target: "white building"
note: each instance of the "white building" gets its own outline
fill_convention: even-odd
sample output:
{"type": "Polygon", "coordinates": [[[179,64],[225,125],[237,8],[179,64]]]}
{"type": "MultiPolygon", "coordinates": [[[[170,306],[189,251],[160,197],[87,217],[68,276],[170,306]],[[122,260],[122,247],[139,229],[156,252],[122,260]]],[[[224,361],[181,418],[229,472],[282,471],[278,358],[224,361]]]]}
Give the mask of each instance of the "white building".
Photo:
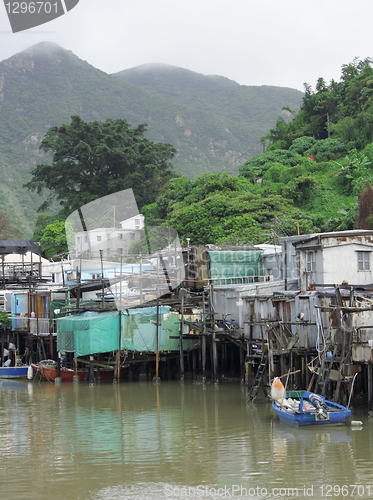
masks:
{"type": "Polygon", "coordinates": [[[132,244],[139,240],[141,231],[144,227],[144,216],[139,214],[119,223],[121,227],[115,227],[99,228],[87,231],[75,232],[75,243],[72,258],[82,257],[91,259],[95,258],[99,259],[102,253],[103,258],[108,259],[119,258],[127,255],[132,244]]]}
{"type": "Polygon", "coordinates": [[[315,284],[332,286],[336,284],[367,285],[373,283],[373,263],[372,259],[373,245],[373,231],[367,230],[352,230],[339,232],[305,235],[292,241],[292,256],[289,248],[290,238],[288,238],[288,258],[290,254],[292,259],[287,258],[287,267],[291,272],[292,277],[295,273],[294,265],[298,275],[300,291],[304,291],[315,284]]]}

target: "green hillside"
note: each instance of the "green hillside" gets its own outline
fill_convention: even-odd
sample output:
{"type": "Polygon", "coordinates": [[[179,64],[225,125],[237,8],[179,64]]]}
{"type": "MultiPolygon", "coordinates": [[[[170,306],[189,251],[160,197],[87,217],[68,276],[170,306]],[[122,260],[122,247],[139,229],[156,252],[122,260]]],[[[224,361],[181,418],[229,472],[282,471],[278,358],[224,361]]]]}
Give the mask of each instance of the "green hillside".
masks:
{"type": "Polygon", "coordinates": [[[189,238],[191,244],[220,244],[276,242],[279,236],[351,229],[373,229],[373,71],[371,58],[361,61],[355,59],[352,63],[344,65],[339,83],[333,80],[328,84],[320,77],[314,92],[308,85],[299,111],[288,124],[281,117],[263,140],[266,144],[267,150],[244,163],[239,170],[240,175],[236,177],[210,174],[193,180],[182,178],[171,180],[154,203],[143,210],[149,219],[166,219],[176,229],[184,242],[189,238]]]}
{"type": "Polygon", "coordinates": [[[141,123],[148,123],[147,137],[152,141],[172,143],[179,152],[172,162],[176,170],[191,179],[204,173],[225,171],[238,173],[238,167],[261,151],[260,137],[267,133],[282,113],[286,123],[287,117],[281,110],[285,106],[297,110],[303,94],[296,90],[271,87],[244,87],[222,77],[209,77],[178,68],[162,66],[147,66],[111,75],[104,73],[57,45],[48,42],[38,44],[0,63],[0,202],[25,237],[31,236],[37,208],[40,204],[40,197],[22,187],[29,179],[29,172],[43,159],[38,148],[43,136],[51,126],[69,123],[71,115],[80,115],[85,121],[123,118],[135,126],[141,123]]]}

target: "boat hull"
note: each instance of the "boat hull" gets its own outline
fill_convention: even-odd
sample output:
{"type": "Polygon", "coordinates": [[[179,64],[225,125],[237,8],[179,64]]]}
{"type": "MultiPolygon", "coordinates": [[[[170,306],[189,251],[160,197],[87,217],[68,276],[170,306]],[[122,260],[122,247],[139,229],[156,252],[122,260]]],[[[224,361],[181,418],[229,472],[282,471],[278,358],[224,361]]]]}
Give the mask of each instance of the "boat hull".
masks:
{"type": "MultiPolygon", "coordinates": [[[[48,365],[44,364],[40,365],[32,364],[32,366],[35,371],[42,379],[53,382],[57,377],[57,367],[54,365],[48,365]]],[[[60,368],[60,375],[62,382],[73,382],[75,373],[73,369],[60,368]]],[[[100,374],[100,380],[112,380],[114,377],[114,370],[110,370],[100,369],[99,376],[100,374]]],[[[78,370],[77,375],[82,382],[88,375],[88,370],[78,370]]],[[[121,376],[124,376],[127,372],[127,368],[121,368],[121,376]]],[[[95,376],[98,374],[95,370],[95,376]]]]}
{"type": "MultiPolygon", "coordinates": [[[[278,405],[276,401],[271,404],[274,411],[278,416],[281,421],[287,424],[296,426],[319,425],[346,425],[348,419],[351,415],[351,411],[343,406],[327,400],[324,397],[322,398],[328,406],[327,419],[320,419],[316,411],[304,411],[301,409],[296,412],[290,412],[285,410],[278,405]]],[[[307,391],[300,391],[302,394],[300,398],[301,408],[303,407],[303,399],[308,399],[309,395],[312,394],[307,391]]]]}
{"type": "Polygon", "coordinates": [[[30,365],[25,365],[23,366],[18,366],[0,367],[0,379],[26,379],[29,371],[30,365]]]}

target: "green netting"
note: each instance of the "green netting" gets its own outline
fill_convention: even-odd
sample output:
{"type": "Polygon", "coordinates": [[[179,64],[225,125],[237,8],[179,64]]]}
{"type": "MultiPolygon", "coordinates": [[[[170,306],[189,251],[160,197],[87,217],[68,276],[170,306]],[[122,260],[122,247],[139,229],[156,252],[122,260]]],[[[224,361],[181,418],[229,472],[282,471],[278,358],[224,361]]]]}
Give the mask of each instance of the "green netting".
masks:
{"type": "MultiPolygon", "coordinates": [[[[102,313],[94,312],[87,312],[62,318],[57,320],[57,349],[62,352],[76,352],[77,356],[82,356],[117,351],[119,342],[119,311],[102,313]]],[[[149,307],[122,311],[121,322],[121,350],[129,350],[143,352],[156,352],[157,307],[149,307]]],[[[179,313],[170,313],[169,306],[161,306],[159,310],[158,351],[179,351],[179,339],[173,339],[169,337],[179,336],[179,313]]],[[[186,351],[189,347],[189,341],[184,341],[183,346],[186,351]]]]}
{"type": "Polygon", "coordinates": [[[216,285],[217,284],[248,283],[258,281],[258,277],[264,275],[263,268],[262,257],[263,251],[259,250],[227,250],[223,251],[208,251],[210,263],[210,276],[216,285]]]}

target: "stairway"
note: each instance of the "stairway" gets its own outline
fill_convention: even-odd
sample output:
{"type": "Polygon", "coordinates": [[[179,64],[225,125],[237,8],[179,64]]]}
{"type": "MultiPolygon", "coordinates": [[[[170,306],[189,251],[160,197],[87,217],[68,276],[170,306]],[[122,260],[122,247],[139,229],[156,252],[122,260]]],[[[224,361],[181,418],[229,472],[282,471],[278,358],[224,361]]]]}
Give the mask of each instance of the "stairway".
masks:
{"type": "Polygon", "coordinates": [[[258,393],[263,381],[265,371],[267,367],[269,360],[268,356],[264,353],[263,353],[261,357],[253,383],[249,391],[247,399],[247,402],[251,401],[255,399],[258,393]]]}
{"type": "Polygon", "coordinates": [[[329,382],[330,372],[336,357],[338,348],[337,344],[329,345],[329,348],[324,350],[322,357],[320,370],[319,370],[316,384],[315,389],[316,394],[320,385],[322,389],[321,395],[326,396],[326,394],[329,382]],[[328,357],[327,354],[330,351],[331,347],[333,348],[331,357],[328,357]]]}

